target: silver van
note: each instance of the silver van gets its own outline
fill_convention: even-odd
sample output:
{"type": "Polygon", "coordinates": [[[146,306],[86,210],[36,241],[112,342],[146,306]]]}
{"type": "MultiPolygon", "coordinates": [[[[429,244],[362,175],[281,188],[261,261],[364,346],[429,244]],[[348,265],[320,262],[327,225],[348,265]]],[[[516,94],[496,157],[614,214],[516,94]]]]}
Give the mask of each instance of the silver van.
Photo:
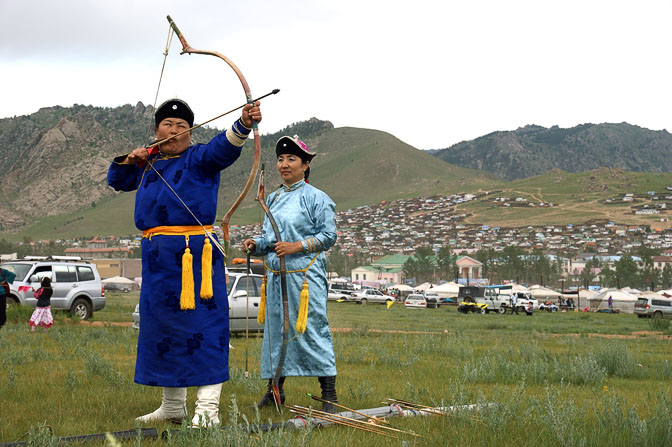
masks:
{"type": "Polygon", "coordinates": [[[661,296],[660,298],[646,297],[639,297],[636,302],[634,308],[634,313],[638,315],[638,317],[668,318],[672,318],[672,299],[661,296]]]}
{"type": "Polygon", "coordinates": [[[70,261],[48,258],[44,260],[22,260],[10,261],[2,264],[2,268],[12,271],[17,275],[10,287],[10,293],[7,300],[8,304],[18,304],[35,307],[37,301],[31,289],[39,289],[42,278],[49,277],[52,282],[53,294],[51,300],[51,310],[67,310],[72,315],[84,320],[90,318],[94,312],[103,309],[106,303],[104,288],[99,273],[95,264],[84,261],[70,261]]]}

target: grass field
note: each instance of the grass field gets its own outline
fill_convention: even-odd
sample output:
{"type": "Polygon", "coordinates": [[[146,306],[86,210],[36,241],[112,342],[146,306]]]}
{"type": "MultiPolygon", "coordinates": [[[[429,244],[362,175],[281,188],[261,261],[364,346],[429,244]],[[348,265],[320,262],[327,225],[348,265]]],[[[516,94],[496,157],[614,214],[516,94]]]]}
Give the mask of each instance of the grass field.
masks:
{"type": "MultiPolygon", "coordinates": [[[[632,315],[581,313],[537,313],[533,316],[458,314],[453,307],[409,311],[399,305],[391,306],[328,303],[339,373],[337,384],[340,403],[355,409],[380,407],[385,398],[396,398],[428,405],[497,404],[474,411],[461,410],[452,415],[390,419],[395,427],[414,431],[423,437],[387,438],[344,427],[253,434],[237,429],[191,434],[185,429],[166,440],[136,439],[125,444],[184,446],[262,445],[469,446],[668,446],[672,444],[671,333],[668,321],[653,323],[632,315]]],[[[10,308],[9,321],[0,332],[0,361],[3,366],[0,381],[0,442],[11,442],[21,438],[33,445],[54,445],[54,436],[135,429],[134,417],[154,410],[160,402],[160,389],[133,384],[137,331],[114,322],[129,322],[138,294],[109,294],[107,308],[95,314],[91,322],[102,325],[81,324],[57,312],[55,326],[45,332],[28,332],[29,309],[10,308]]],[[[264,383],[259,378],[260,335],[249,338],[233,336],[230,365],[232,379],[224,385],[220,407],[224,424],[277,421],[293,418],[288,412],[281,416],[269,407],[258,414],[248,408],[264,394],[264,383]],[[244,376],[246,362],[250,377],[244,376]]],[[[305,393],[319,394],[319,384],[315,378],[288,378],[285,386],[288,404],[312,405],[305,393]]],[[[192,412],[196,389],[189,389],[188,407],[192,412]]],[[[157,423],[160,431],[171,427],[157,423]]]]}

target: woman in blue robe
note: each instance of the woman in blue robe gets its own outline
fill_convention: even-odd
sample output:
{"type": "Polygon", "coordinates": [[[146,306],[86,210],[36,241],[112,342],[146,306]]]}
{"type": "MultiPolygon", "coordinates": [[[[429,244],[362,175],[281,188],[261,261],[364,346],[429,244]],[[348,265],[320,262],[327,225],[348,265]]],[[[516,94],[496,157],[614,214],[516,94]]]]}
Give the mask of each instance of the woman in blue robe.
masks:
{"type": "MultiPolygon", "coordinates": [[[[279,382],[281,402],[285,402],[283,386],[285,376],[307,376],[318,377],[324,400],[337,403],[337,397],[335,388],[336,368],[332,338],[327,317],[327,297],[328,287],[325,252],[336,242],[335,204],[324,192],[307,183],[310,161],[315,156],[299,138],[284,136],[276,143],[277,169],[284,182],[278,190],[269,195],[267,204],[278,226],[282,241],[278,242],[268,217],[264,221],[261,237],[244,241],[243,249],[257,255],[265,255],[266,277],[266,311],[261,362],[261,378],[269,379],[267,392],[256,406],[273,405],[272,382],[281,357],[283,330],[283,309],[280,268],[280,256],[285,258],[290,326],[286,355],[279,382]],[[304,279],[308,283],[309,301],[305,332],[297,334],[296,327],[304,279]]],[[[335,412],[336,407],[329,404],[323,404],[325,411],[335,412]]]]}
{"type": "Polygon", "coordinates": [[[258,103],[244,106],[241,118],[229,129],[214,137],[209,143],[191,145],[191,134],[194,118],[193,112],[185,102],[174,98],[161,105],[155,113],[155,136],[157,140],[176,136],[156,149],[137,148],[129,154],[115,158],[108,171],[108,184],[118,191],[136,191],[135,206],[135,225],[143,231],[142,248],[142,285],[140,299],[141,324],[138,338],[135,383],[163,387],[162,405],[155,411],[136,419],[142,423],[164,420],[179,421],[186,417],[186,387],[198,386],[195,412],[192,422],[198,426],[219,424],[218,412],[222,383],[229,379],[228,363],[229,345],[228,303],[223,255],[211,246],[212,227],[216,217],[217,200],[221,171],[229,166],[238,158],[251,129],[252,121],[260,122],[261,116],[258,103]]]}

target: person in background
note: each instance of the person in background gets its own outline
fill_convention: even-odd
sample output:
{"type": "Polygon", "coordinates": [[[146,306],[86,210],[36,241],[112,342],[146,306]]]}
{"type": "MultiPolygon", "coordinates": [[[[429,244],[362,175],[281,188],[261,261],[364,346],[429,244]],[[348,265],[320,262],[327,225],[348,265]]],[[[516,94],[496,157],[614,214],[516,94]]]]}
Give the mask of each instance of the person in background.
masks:
{"type": "Polygon", "coordinates": [[[135,383],[163,388],[161,406],[151,413],[135,418],[142,423],[161,421],[179,422],[187,417],[186,405],[187,387],[197,386],[195,411],[191,424],[196,427],[207,427],[220,425],[219,408],[222,384],[229,379],[229,309],[225,276],[224,257],[216,247],[217,240],[211,229],[216,217],[221,172],[237,160],[252,128],[253,122],[260,122],[262,118],[258,102],[243,106],[241,118],[206,144],[191,144],[191,129],[195,116],[187,103],[179,99],[170,99],[157,108],[155,115],[155,138],[159,141],[168,137],[175,137],[151,149],[140,147],[127,154],[115,158],[108,169],[108,184],[118,191],[135,191],[135,225],[142,233],[142,285],[140,299],[141,324],[138,337],[135,383]]]}
{"type": "Polygon", "coordinates": [[[525,309],[526,315],[531,316],[533,315],[533,310],[534,310],[532,301],[528,301],[527,305],[525,309]]]}
{"type": "Polygon", "coordinates": [[[608,306],[609,312],[613,312],[614,311],[613,304],[613,299],[611,295],[609,295],[608,300],[608,306]]]}
{"type": "Polygon", "coordinates": [[[53,290],[51,286],[51,281],[49,277],[44,277],[41,281],[41,287],[36,291],[33,289],[34,296],[37,300],[36,307],[30,319],[29,323],[31,332],[34,332],[36,327],[42,327],[46,329],[50,328],[53,324],[53,318],[50,306],[50,300],[53,293],[53,290]]]}
{"type": "Polygon", "coordinates": [[[0,268],[0,329],[6,322],[7,293],[6,287],[8,289],[10,284],[12,284],[15,278],[15,273],[9,270],[3,269],[5,268],[0,268]]]}
{"type": "MultiPolygon", "coordinates": [[[[279,361],[282,344],[283,322],[283,306],[280,269],[280,256],[285,258],[287,272],[286,276],[290,322],[289,342],[279,384],[281,401],[284,402],[284,391],[282,387],[286,376],[317,377],[322,391],[322,399],[338,404],[335,385],[337,372],[332,338],[327,317],[327,295],[328,287],[325,252],[336,242],[335,205],[328,195],[307,183],[310,170],[310,163],[315,154],[297,137],[282,136],[276,143],[277,168],[283,182],[280,188],[268,196],[267,204],[278,225],[282,241],[278,241],[267,216],[264,220],[261,237],[243,241],[243,249],[257,256],[265,256],[265,279],[267,283],[265,325],[262,344],[261,365],[261,377],[268,380],[267,392],[257,404],[257,408],[274,403],[271,384],[279,361]],[[303,322],[304,333],[298,329],[299,321],[303,322]]],[[[323,402],[322,410],[333,413],[338,411],[335,405],[323,402]]]]}
{"type": "Polygon", "coordinates": [[[512,293],[510,298],[511,308],[511,315],[513,315],[514,311],[518,316],[517,301],[517,295],[514,291],[514,293],[512,293]]]}

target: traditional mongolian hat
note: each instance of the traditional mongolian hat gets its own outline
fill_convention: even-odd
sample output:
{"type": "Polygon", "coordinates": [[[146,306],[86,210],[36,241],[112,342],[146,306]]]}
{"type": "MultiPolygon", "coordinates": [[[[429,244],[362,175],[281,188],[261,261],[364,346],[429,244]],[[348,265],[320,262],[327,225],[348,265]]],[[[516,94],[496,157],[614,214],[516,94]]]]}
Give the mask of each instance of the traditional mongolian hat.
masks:
{"type": "Polygon", "coordinates": [[[276,156],[283,154],[293,154],[299,156],[304,161],[311,161],[316,154],[316,153],[310,151],[305,143],[299,139],[296,134],[294,137],[284,136],[279,139],[276,144],[276,156]]]}
{"type": "Polygon", "coordinates": [[[179,118],[185,120],[192,128],[194,120],[194,114],[187,103],[179,99],[171,99],[166,101],[157,108],[155,115],[155,127],[158,127],[162,120],[169,118],[179,118]]]}

